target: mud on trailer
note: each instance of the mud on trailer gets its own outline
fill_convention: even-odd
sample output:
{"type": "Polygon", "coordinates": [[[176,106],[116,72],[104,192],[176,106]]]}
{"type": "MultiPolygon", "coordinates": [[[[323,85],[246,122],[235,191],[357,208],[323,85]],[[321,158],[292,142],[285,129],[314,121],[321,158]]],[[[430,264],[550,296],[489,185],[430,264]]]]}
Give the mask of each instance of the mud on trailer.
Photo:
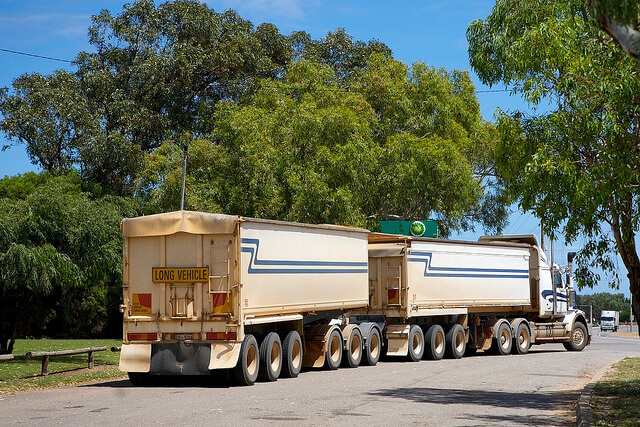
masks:
{"type": "Polygon", "coordinates": [[[500,354],[527,353],[530,343],[563,342],[570,350],[581,350],[591,339],[584,313],[573,309],[571,284],[552,286],[551,271],[533,236],[500,237],[475,243],[411,238],[369,233],[363,229],[326,225],[311,225],[196,212],[181,211],[123,220],[123,342],[120,365],[134,384],[143,384],[153,375],[207,375],[229,369],[238,384],[251,385],[259,378],[271,382],[281,376],[296,377],[303,367],[355,367],[362,363],[375,365],[383,352],[416,360],[426,358],[458,357],[478,349],[492,349],[500,354]]]}

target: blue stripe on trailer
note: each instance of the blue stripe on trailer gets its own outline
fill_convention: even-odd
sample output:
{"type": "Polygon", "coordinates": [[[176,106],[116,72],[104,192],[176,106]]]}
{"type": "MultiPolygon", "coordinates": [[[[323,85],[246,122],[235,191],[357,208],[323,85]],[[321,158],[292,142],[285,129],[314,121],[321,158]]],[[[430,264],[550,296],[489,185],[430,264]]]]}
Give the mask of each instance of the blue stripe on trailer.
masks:
{"type": "Polygon", "coordinates": [[[484,268],[458,267],[438,267],[431,265],[433,257],[431,252],[414,251],[407,259],[408,262],[425,263],[424,277],[468,277],[483,278],[506,278],[529,279],[529,271],[520,269],[506,269],[484,268]]]}
{"type": "Polygon", "coordinates": [[[301,260],[265,260],[258,257],[260,243],[259,239],[242,238],[241,241],[243,245],[240,251],[251,254],[248,270],[249,274],[303,274],[352,273],[367,273],[367,269],[368,263],[359,261],[323,261],[301,260]],[[281,268],[260,268],[256,266],[271,267],[283,267],[281,268]],[[350,267],[365,267],[363,268],[348,268],[350,267]],[[299,268],[301,267],[310,267],[308,268],[299,268]]]}

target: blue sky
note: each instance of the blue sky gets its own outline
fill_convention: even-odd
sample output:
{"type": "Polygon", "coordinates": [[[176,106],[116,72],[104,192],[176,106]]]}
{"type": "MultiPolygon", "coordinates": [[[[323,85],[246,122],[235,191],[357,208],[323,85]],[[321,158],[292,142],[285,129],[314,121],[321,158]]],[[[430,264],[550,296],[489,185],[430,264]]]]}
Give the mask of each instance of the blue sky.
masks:
{"type": "MultiPolygon", "coordinates": [[[[491,88],[481,85],[470,69],[465,35],[468,24],[475,19],[485,19],[495,4],[493,0],[412,0],[395,2],[380,0],[337,1],[333,0],[214,0],[205,2],[218,13],[228,9],[236,9],[241,16],[257,25],[263,22],[274,23],[284,35],[300,29],[310,33],[313,38],[319,38],[338,28],[343,28],[356,39],[367,41],[375,38],[392,48],[395,58],[408,64],[421,61],[431,66],[470,71],[476,85],[482,113],[486,120],[491,120],[497,107],[507,110],[530,110],[520,99],[503,92],[483,92],[491,88]]],[[[115,15],[121,11],[125,1],[60,0],[52,1],[20,0],[0,0],[0,48],[66,60],[73,60],[80,51],[91,51],[87,35],[92,15],[97,14],[103,9],[109,9],[115,15]]],[[[68,63],[14,54],[0,51],[0,87],[10,87],[12,80],[22,74],[36,72],[46,75],[57,69],[76,70],[68,63]]],[[[37,169],[29,160],[22,145],[0,152],[0,177],[37,169]]],[[[513,212],[510,225],[504,230],[511,234],[539,233],[539,223],[528,213],[513,212]]],[[[577,249],[558,245],[555,254],[556,259],[564,260],[568,251],[577,249]]],[[[463,233],[460,238],[474,240],[482,233],[479,229],[477,233],[463,233]]],[[[604,285],[584,293],[609,291],[604,285]]],[[[5,135],[0,132],[0,146],[7,143],[5,135]]],[[[628,284],[623,284],[625,294],[629,295],[628,284]]]]}

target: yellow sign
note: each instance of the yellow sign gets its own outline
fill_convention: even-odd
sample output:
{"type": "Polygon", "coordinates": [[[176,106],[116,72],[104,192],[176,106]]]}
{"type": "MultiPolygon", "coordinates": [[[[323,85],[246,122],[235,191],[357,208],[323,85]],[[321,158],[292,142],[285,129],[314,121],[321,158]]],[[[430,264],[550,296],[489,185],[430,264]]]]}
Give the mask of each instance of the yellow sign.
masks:
{"type": "Polygon", "coordinates": [[[131,314],[135,316],[136,315],[152,315],[152,293],[134,293],[132,296],[132,301],[131,314]]]}
{"type": "Polygon", "coordinates": [[[170,283],[207,282],[209,279],[209,267],[200,267],[194,268],[188,267],[186,268],[152,268],[152,281],[155,283],[170,283]]]}

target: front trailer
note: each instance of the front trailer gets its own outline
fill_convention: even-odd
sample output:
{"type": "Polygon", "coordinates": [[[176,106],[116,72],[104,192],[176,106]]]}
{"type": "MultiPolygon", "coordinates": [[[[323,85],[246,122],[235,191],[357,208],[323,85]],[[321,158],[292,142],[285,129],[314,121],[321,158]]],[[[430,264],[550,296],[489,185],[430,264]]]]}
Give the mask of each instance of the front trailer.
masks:
{"type": "Polygon", "coordinates": [[[346,364],[359,362],[364,355],[374,364],[380,354],[380,331],[376,324],[359,325],[333,324],[329,321],[348,310],[366,306],[368,301],[367,248],[367,230],[335,226],[299,224],[206,213],[181,211],[123,220],[121,227],[124,238],[123,303],[124,325],[120,369],[128,373],[133,383],[143,383],[152,375],[206,375],[219,370],[230,369],[238,383],[250,385],[257,379],[276,380],[280,375],[296,377],[303,366],[338,368],[344,351],[346,364]],[[379,343],[362,355],[363,345],[373,342],[379,343]]]}
{"type": "Polygon", "coordinates": [[[412,360],[439,359],[445,356],[457,358],[474,353],[480,349],[500,354],[527,353],[532,344],[562,342],[568,350],[581,350],[590,342],[591,330],[583,312],[576,310],[570,302],[575,299],[571,283],[552,279],[550,267],[534,235],[483,237],[479,242],[465,242],[448,240],[372,234],[369,238],[369,304],[366,308],[353,310],[353,322],[383,318],[386,325],[384,331],[388,355],[407,356],[412,360]]]}

